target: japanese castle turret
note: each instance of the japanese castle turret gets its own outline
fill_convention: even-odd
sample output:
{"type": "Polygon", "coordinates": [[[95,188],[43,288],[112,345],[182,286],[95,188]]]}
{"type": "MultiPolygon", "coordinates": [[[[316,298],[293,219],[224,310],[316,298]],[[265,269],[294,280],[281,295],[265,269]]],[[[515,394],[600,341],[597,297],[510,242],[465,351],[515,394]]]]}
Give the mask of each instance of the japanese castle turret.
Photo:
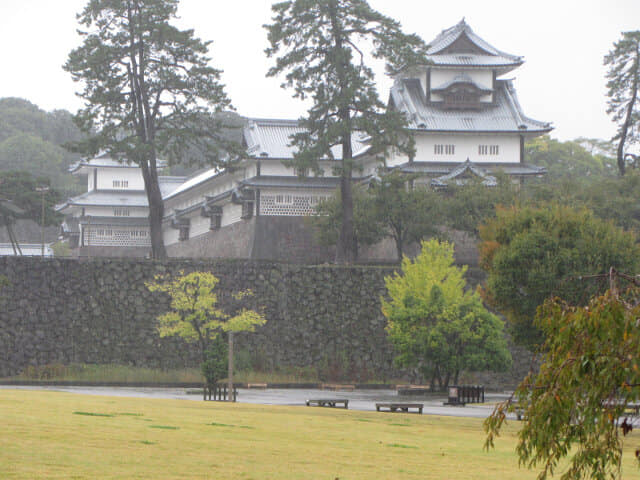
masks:
{"type": "Polygon", "coordinates": [[[427,65],[409,68],[396,77],[390,94],[389,107],[404,112],[415,135],[417,153],[414,158],[398,156],[388,160],[388,165],[406,172],[424,174],[425,180],[436,186],[443,186],[452,181],[460,181],[470,175],[482,177],[486,184],[496,183],[492,173],[501,171],[515,178],[542,175],[544,168],[523,164],[524,144],[525,140],[550,132],[552,128],[551,124],[531,119],[525,115],[518,101],[512,80],[499,78],[520,66],[524,61],[522,57],[500,51],[478,36],[464,20],[443,32],[430,43],[427,65]]]}

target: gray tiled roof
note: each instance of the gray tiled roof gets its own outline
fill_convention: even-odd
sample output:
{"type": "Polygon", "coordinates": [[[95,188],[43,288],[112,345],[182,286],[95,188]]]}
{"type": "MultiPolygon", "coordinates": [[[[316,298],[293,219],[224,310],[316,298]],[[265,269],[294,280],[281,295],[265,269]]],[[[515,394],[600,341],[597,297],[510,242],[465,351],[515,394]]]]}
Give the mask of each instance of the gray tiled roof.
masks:
{"type": "Polygon", "coordinates": [[[316,188],[333,189],[340,185],[340,177],[323,177],[271,176],[262,176],[260,177],[254,177],[241,181],[241,185],[249,187],[272,187],[305,188],[316,188]]]}
{"type": "MultiPolygon", "coordinates": [[[[36,221],[25,219],[18,219],[12,225],[12,229],[19,244],[39,244],[42,239],[42,232],[41,227],[36,221]]],[[[45,226],[45,245],[57,241],[59,230],[59,226],[45,226]]],[[[11,243],[7,230],[4,224],[0,224],[0,243],[11,243]]]]}
{"type": "MultiPolygon", "coordinates": [[[[546,173],[546,169],[543,167],[519,163],[494,163],[470,162],[474,167],[479,168],[490,174],[495,174],[501,172],[511,175],[541,175],[546,173]]],[[[418,173],[430,175],[446,175],[450,173],[455,169],[464,165],[468,162],[459,163],[457,162],[409,162],[393,168],[398,169],[405,173],[418,173]]]]}
{"type": "Polygon", "coordinates": [[[91,191],[81,195],[68,199],[66,203],[57,207],[57,210],[62,210],[68,206],[81,206],[134,207],[147,207],[148,203],[146,193],[142,191],[130,192],[116,191],[118,192],[98,191],[91,191]]]}
{"type": "MultiPolygon", "coordinates": [[[[285,159],[292,159],[296,149],[291,146],[291,136],[295,134],[303,131],[296,120],[256,119],[250,119],[247,126],[244,131],[244,135],[248,153],[251,157],[262,158],[285,159]]],[[[359,134],[355,134],[352,141],[353,157],[363,154],[368,150],[368,146],[363,135],[359,134]]],[[[341,159],[341,148],[337,146],[332,149],[333,157],[337,160],[341,159]]]]}
{"type": "Polygon", "coordinates": [[[427,57],[434,65],[451,66],[506,66],[517,67],[523,63],[522,57],[510,54],[499,50],[478,36],[463,19],[463,20],[451,28],[444,30],[431,42],[427,53],[427,57]],[[461,37],[465,37],[476,47],[474,52],[464,53],[459,53],[447,52],[446,49],[461,37]]]}
{"type": "Polygon", "coordinates": [[[528,118],[524,114],[517,99],[515,91],[510,80],[496,80],[495,103],[478,110],[448,110],[434,104],[427,104],[425,96],[419,81],[415,79],[398,79],[391,90],[390,98],[396,108],[408,114],[410,128],[418,130],[433,131],[476,132],[519,132],[544,133],[553,129],[549,123],[542,122],[528,118]]]}

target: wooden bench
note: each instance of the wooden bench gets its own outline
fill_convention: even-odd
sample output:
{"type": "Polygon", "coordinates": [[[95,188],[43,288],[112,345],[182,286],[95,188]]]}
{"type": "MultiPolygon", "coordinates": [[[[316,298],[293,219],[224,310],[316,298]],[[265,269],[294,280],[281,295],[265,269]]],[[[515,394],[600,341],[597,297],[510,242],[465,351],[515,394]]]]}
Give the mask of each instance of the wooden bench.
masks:
{"type": "Polygon", "coordinates": [[[349,401],[348,399],[310,399],[306,401],[306,406],[330,407],[334,408],[338,407],[339,404],[341,409],[342,408],[348,409],[348,405],[349,401]]]}
{"type": "Polygon", "coordinates": [[[412,409],[417,409],[417,413],[422,414],[423,408],[423,403],[376,403],[376,411],[382,411],[387,410],[391,412],[404,412],[408,413],[412,409]]]}

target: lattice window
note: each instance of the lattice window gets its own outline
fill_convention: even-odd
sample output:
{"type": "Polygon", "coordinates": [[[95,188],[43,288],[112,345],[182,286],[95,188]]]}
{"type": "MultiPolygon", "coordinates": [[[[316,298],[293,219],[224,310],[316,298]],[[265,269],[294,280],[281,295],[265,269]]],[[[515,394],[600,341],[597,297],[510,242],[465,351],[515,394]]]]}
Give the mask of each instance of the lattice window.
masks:
{"type": "Polygon", "coordinates": [[[84,241],[86,246],[115,246],[148,247],[151,245],[148,230],[140,227],[93,227],[85,226],[84,233],[84,241]]]}
{"type": "Polygon", "coordinates": [[[113,209],[113,212],[114,216],[119,217],[126,216],[126,217],[130,216],[130,210],[129,208],[121,207],[117,207],[113,209]]]}
{"type": "Polygon", "coordinates": [[[260,211],[261,215],[285,216],[307,216],[316,214],[316,208],[319,203],[329,198],[329,195],[316,195],[312,196],[298,195],[287,195],[291,197],[291,203],[278,202],[276,198],[284,195],[268,195],[262,194],[260,198],[260,211]]]}
{"type": "Polygon", "coordinates": [[[128,180],[113,180],[112,182],[113,188],[124,189],[128,188],[128,180]]]}

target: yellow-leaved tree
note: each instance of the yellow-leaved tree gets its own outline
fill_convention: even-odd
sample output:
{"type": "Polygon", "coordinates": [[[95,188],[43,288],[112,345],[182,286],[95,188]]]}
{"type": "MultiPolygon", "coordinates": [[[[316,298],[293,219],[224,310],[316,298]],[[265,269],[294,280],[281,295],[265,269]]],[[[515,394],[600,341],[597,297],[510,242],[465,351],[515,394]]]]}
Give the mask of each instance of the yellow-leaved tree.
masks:
{"type": "MultiPolygon", "coordinates": [[[[214,342],[221,334],[228,333],[254,331],[256,327],[266,324],[266,319],[263,313],[246,307],[246,299],[254,295],[250,289],[231,293],[227,307],[231,311],[224,311],[218,306],[219,296],[215,290],[220,280],[210,272],[195,272],[187,274],[181,273],[175,278],[168,276],[157,276],[154,282],[145,283],[151,292],[161,292],[167,294],[171,299],[169,311],[157,317],[159,337],[179,336],[187,342],[197,344],[203,364],[203,373],[210,369],[205,368],[208,355],[213,345],[220,346],[220,342],[214,342]]],[[[207,382],[205,387],[210,388],[212,383],[216,383],[220,378],[211,378],[205,373],[207,382]]]]}

